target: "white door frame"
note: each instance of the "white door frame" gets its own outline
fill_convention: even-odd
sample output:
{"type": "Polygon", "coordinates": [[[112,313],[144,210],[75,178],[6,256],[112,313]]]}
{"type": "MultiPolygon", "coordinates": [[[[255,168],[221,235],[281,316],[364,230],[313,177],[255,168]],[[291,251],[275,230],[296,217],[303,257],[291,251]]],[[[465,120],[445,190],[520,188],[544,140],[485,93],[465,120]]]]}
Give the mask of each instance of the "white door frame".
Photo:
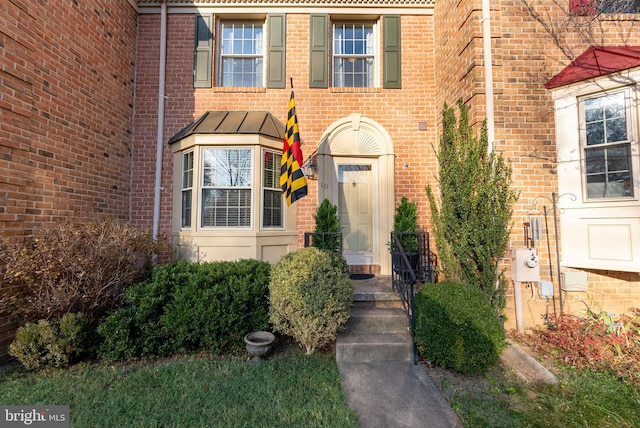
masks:
{"type": "Polygon", "coordinates": [[[372,257],[380,267],[380,273],[384,275],[391,275],[391,262],[387,244],[389,240],[392,226],[395,203],[394,194],[395,190],[394,177],[394,155],[393,146],[390,136],[382,126],[376,122],[359,114],[353,114],[335,122],[328,127],[321,138],[317,153],[318,173],[318,205],[326,198],[331,202],[337,201],[337,170],[335,166],[336,158],[355,159],[355,163],[371,162],[376,172],[373,185],[376,190],[375,198],[377,202],[374,207],[374,215],[376,219],[373,228],[376,234],[373,243],[374,253],[372,257]]]}

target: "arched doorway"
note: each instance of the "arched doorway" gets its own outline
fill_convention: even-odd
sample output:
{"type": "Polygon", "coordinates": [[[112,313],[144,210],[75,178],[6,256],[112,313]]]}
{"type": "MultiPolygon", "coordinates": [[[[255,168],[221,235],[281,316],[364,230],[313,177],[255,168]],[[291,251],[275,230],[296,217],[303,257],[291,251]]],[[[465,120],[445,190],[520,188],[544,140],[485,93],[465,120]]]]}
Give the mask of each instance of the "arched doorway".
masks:
{"type": "Polygon", "coordinates": [[[351,266],[363,266],[362,270],[390,274],[390,259],[387,246],[389,240],[394,208],[394,156],[391,138],[383,127],[373,120],[358,114],[354,114],[337,121],[327,128],[320,141],[317,158],[318,166],[318,200],[328,199],[337,206],[343,232],[343,254],[351,266]]]}

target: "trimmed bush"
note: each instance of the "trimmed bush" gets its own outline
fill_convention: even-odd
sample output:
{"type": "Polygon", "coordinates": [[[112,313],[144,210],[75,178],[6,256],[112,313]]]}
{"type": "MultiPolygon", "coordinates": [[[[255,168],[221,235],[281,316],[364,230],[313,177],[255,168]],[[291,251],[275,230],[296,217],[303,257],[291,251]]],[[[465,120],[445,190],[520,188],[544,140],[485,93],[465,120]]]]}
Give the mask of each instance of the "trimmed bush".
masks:
{"type": "Polygon", "coordinates": [[[341,246],[341,235],[337,235],[341,232],[340,222],[337,213],[337,206],[331,204],[328,199],[324,199],[318,208],[314,218],[316,226],[314,231],[313,246],[317,248],[334,252],[339,253],[341,246]]]}
{"type": "Polygon", "coordinates": [[[343,256],[312,247],[299,249],[285,256],[273,266],[269,285],[270,311],[270,318],[275,330],[291,336],[305,349],[307,354],[311,354],[317,349],[336,339],[337,331],[348,319],[353,296],[353,286],[350,280],[348,268],[343,256]]]}
{"type": "Polygon", "coordinates": [[[155,270],[151,280],[130,288],[126,293],[126,305],[112,314],[97,329],[103,340],[98,352],[101,358],[109,361],[144,356],[165,356],[181,352],[188,352],[204,349],[217,353],[240,349],[243,344],[243,336],[252,331],[263,330],[268,327],[268,288],[270,267],[268,263],[255,260],[243,260],[232,262],[195,263],[184,261],[170,263],[155,270]]]}
{"type": "Polygon", "coordinates": [[[451,368],[459,372],[471,374],[482,372],[496,365],[500,355],[506,344],[504,329],[501,321],[483,293],[478,287],[450,282],[425,285],[416,296],[415,304],[416,318],[416,329],[415,334],[417,346],[422,356],[446,368],[451,368]]]}
{"type": "Polygon", "coordinates": [[[36,232],[27,243],[12,243],[0,240],[0,260],[5,263],[4,278],[8,292],[0,301],[0,313],[3,309],[24,322],[34,322],[40,319],[59,319],[66,313],[83,313],[90,324],[99,321],[107,311],[119,306],[122,290],[144,279],[148,272],[153,255],[170,247],[165,240],[154,241],[150,232],[114,219],[103,219],[72,223],[61,223],[51,228],[36,232]]]}
{"type": "Polygon", "coordinates": [[[84,351],[87,343],[87,323],[85,317],[81,314],[68,313],[63,315],[59,322],[44,320],[40,320],[36,323],[28,323],[18,329],[14,340],[10,346],[10,354],[18,359],[26,369],[31,370],[47,368],[64,368],[75,362],[84,351]]]}

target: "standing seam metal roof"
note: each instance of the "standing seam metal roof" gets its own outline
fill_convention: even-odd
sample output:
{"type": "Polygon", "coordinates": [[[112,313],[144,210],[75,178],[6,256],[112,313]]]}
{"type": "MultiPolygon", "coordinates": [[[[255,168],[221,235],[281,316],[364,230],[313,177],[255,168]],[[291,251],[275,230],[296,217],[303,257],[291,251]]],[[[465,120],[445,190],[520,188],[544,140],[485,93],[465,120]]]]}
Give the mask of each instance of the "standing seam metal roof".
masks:
{"type": "Polygon", "coordinates": [[[172,144],[194,134],[207,134],[211,135],[228,134],[256,134],[276,138],[283,138],[285,131],[285,125],[272,115],[271,113],[263,111],[207,111],[200,117],[190,124],[185,127],[168,140],[168,144],[172,144]]]}

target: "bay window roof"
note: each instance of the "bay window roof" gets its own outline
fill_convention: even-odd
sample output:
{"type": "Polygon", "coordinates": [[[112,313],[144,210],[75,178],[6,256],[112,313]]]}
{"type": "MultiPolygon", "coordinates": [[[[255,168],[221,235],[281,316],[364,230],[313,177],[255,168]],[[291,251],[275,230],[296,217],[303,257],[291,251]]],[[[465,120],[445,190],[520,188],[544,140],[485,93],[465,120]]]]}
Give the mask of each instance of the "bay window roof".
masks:
{"type": "Polygon", "coordinates": [[[572,61],[572,63],[551,79],[545,84],[545,88],[550,89],[569,84],[640,66],[640,46],[615,46],[609,47],[595,46],[591,46],[582,54],[572,61]]]}
{"type": "Polygon", "coordinates": [[[272,115],[271,113],[263,111],[208,111],[193,122],[182,129],[169,140],[167,144],[173,144],[189,136],[196,134],[209,134],[213,135],[218,134],[244,134],[261,135],[276,138],[283,138],[285,131],[285,125],[272,115]]]}

